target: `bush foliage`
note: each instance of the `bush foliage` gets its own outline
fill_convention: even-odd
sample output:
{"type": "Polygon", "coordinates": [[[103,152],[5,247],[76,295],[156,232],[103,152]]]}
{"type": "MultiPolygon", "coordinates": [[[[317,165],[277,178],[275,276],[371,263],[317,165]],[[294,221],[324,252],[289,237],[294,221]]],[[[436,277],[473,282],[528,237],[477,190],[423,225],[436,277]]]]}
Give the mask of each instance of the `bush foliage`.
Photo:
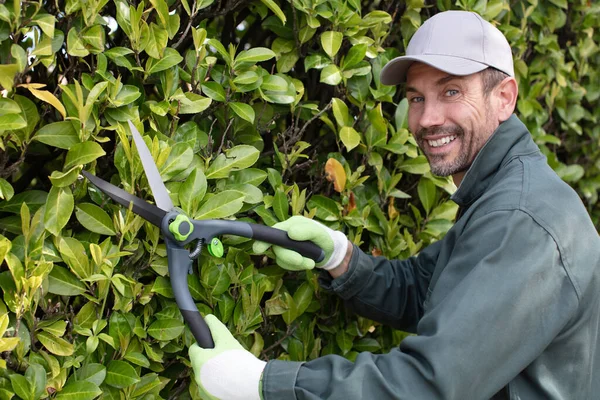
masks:
{"type": "MultiPolygon", "coordinates": [[[[406,258],[444,235],[452,223],[457,207],[448,198],[455,188],[450,180],[432,176],[406,126],[407,103],[400,88],[381,85],[378,72],[389,59],[402,54],[409,39],[424,20],[442,9],[475,10],[502,29],[513,47],[520,92],[517,111],[559,175],[577,189],[598,227],[600,220],[597,191],[600,187],[600,51],[600,4],[586,0],[460,0],[454,1],[266,0],[87,0],[29,1],[9,0],[0,4],[0,260],[0,352],[0,399],[199,398],[186,356],[193,339],[176,306],[168,279],[166,253],[158,229],[111,201],[78,174],[84,168],[144,199],[153,199],[125,126],[129,119],[141,128],[175,204],[195,219],[228,218],[271,224],[302,213],[340,230],[365,251],[393,258],[406,258]]],[[[361,351],[388,352],[405,334],[345,312],[343,304],[318,288],[317,273],[284,273],[268,257],[252,255],[250,240],[225,236],[226,254],[222,259],[203,254],[189,278],[190,289],[202,313],[215,313],[254,354],[264,359],[304,360],[335,352],[352,360],[361,351]]]]}

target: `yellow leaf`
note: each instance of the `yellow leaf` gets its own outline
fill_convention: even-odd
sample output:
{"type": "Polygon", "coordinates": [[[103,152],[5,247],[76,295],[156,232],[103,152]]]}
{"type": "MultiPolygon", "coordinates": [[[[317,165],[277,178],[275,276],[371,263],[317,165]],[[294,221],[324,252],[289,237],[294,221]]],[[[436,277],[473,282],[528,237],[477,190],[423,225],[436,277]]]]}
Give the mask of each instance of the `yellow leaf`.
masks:
{"type": "Polygon", "coordinates": [[[0,338],[0,352],[12,351],[17,345],[19,343],[20,339],[19,337],[16,337],[12,338],[0,338]]]}
{"type": "Polygon", "coordinates": [[[344,190],[346,182],[346,174],[344,169],[340,162],[333,158],[329,158],[325,166],[326,179],[334,183],[334,188],[336,191],[341,193],[344,190]]]}
{"type": "Polygon", "coordinates": [[[62,104],[51,92],[43,90],[39,90],[32,87],[27,87],[33,95],[39,99],[48,103],[55,107],[61,114],[66,119],[66,110],[62,104]]]}
{"type": "Polygon", "coordinates": [[[37,89],[45,88],[46,84],[34,83],[31,83],[27,84],[21,84],[17,86],[26,88],[31,89],[29,88],[37,89]]]}

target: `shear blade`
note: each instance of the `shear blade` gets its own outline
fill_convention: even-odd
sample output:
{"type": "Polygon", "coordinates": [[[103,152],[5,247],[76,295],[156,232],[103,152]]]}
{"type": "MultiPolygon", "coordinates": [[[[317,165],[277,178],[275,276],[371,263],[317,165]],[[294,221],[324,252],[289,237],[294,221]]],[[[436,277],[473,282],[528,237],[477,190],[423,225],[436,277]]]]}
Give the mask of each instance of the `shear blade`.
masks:
{"type": "Polygon", "coordinates": [[[168,212],[173,210],[174,206],[168,192],[150,152],[137,128],[133,125],[132,121],[128,121],[130,129],[138,151],[146,176],[157,206],[163,210],[168,212]]]}
{"type": "Polygon", "coordinates": [[[132,211],[151,223],[160,227],[163,219],[167,212],[151,204],[100,178],[82,169],[81,173],[100,190],[105,193],[116,202],[126,207],[132,204],[132,211]]]}

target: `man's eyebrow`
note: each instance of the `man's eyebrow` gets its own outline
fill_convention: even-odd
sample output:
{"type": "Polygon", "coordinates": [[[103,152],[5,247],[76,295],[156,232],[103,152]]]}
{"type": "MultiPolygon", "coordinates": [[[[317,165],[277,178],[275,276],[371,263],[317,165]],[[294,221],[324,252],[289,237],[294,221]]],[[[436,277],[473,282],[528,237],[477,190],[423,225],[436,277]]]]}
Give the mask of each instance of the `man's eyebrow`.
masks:
{"type": "Polygon", "coordinates": [[[439,86],[449,82],[453,80],[464,80],[465,78],[464,76],[452,75],[448,75],[436,81],[436,85],[439,86]]]}
{"type": "Polygon", "coordinates": [[[405,93],[413,92],[417,92],[419,91],[415,88],[411,86],[407,86],[405,90],[407,92],[405,93]]]}

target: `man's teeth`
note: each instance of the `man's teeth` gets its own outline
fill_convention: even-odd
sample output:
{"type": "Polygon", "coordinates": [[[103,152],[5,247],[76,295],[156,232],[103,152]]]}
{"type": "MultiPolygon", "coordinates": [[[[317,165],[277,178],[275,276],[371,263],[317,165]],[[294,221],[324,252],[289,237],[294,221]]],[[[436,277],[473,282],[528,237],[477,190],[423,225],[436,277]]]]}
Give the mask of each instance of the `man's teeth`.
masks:
{"type": "Polygon", "coordinates": [[[428,140],[428,144],[432,147],[438,147],[446,144],[452,141],[457,137],[455,136],[447,136],[436,140],[428,140]]]}

